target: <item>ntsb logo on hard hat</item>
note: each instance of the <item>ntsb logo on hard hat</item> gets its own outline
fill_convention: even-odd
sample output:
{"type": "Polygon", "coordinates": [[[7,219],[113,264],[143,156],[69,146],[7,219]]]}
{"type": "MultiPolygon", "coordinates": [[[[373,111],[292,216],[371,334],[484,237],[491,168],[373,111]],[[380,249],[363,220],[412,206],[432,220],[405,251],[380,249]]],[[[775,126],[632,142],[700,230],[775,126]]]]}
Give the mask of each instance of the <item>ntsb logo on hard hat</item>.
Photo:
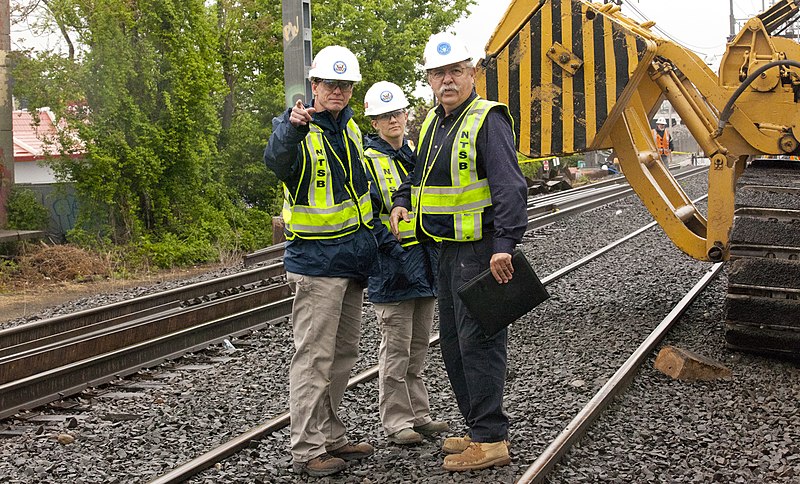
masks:
{"type": "Polygon", "coordinates": [[[441,33],[433,34],[429,39],[425,47],[422,60],[424,69],[428,70],[472,59],[465,44],[454,35],[444,32],[441,33]]]}
{"type": "Polygon", "coordinates": [[[409,103],[401,88],[396,84],[386,81],[379,81],[371,86],[368,90],[365,96],[364,101],[365,114],[368,116],[376,116],[408,107],[409,103]]]}
{"type": "Polygon", "coordinates": [[[357,82],[361,81],[361,77],[359,63],[354,54],[348,49],[342,46],[334,46],[322,48],[313,59],[308,75],[309,79],[333,79],[357,82]]]}

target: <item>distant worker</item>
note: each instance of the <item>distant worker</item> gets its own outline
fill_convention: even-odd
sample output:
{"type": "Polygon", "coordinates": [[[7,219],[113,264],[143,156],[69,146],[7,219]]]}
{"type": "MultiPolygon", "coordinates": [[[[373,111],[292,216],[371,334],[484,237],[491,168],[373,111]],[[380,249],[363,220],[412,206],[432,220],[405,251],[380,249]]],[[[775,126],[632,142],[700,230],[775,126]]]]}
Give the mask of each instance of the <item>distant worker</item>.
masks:
{"type": "Polygon", "coordinates": [[[673,141],[670,133],[667,129],[667,123],[664,117],[659,117],[656,121],[656,126],[652,131],[658,152],[665,167],[669,169],[669,163],[671,158],[671,154],[673,150],[673,141]]]}
{"type": "Polygon", "coordinates": [[[422,126],[417,151],[419,162],[410,179],[398,188],[390,218],[393,233],[401,236],[399,220],[412,221],[409,212],[413,208],[417,240],[433,239],[442,242],[438,272],[440,343],[443,359],[458,406],[468,429],[466,436],[446,438],[443,447],[446,456],[442,467],[450,471],[475,470],[510,464],[508,437],[509,418],[502,408],[507,361],[507,329],[487,338],[480,325],[469,313],[456,292],[460,286],[489,267],[497,283],[507,283],[513,275],[512,254],[527,228],[526,204],[527,186],[517,161],[512,117],[506,105],[479,98],[474,90],[475,67],[465,45],[450,34],[441,33],[431,36],[424,50],[423,66],[439,105],[429,112],[422,126]]]}
{"type": "Polygon", "coordinates": [[[358,354],[364,286],[376,256],[368,178],[363,162],[362,136],[349,105],[354,83],[361,80],[358,61],[351,51],[341,46],[331,46],[320,50],[314,59],[309,74],[314,98],[309,106],[299,101],[282,116],[273,120],[273,132],[264,153],[265,163],[283,183],[284,195],[283,215],[287,241],[284,258],[287,279],[295,293],[292,316],[295,352],[289,367],[290,387],[291,450],[294,471],[317,477],[333,474],[347,467],[346,461],[373,455],[374,448],[366,443],[350,444],[346,436],[346,429],[337,412],[358,354]]]}
{"type": "Polygon", "coordinates": [[[368,296],[373,304],[381,330],[381,340],[379,350],[379,410],[382,424],[389,442],[401,445],[422,443],[424,435],[433,435],[449,430],[447,423],[433,420],[430,415],[429,396],[423,380],[423,374],[435,309],[436,284],[435,280],[438,263],[438,245],[430,238],[421,243],[414,238],[413,224],[401,223],[403,234],[402,245],[389,229],[389,215],[392,204],[391,198],[400,184],[406,180],[416,164],[416,156],[405,138],[408,101],[400,87],[390,82],[382,81],[375,84],[367,91],[364,102],[365,112],[377,134],[367,136],[365,153],[368,168],[374,181],[371,185],[374,225],[373,232],[378,242],[378,272],[369,278],[368,296]]]}

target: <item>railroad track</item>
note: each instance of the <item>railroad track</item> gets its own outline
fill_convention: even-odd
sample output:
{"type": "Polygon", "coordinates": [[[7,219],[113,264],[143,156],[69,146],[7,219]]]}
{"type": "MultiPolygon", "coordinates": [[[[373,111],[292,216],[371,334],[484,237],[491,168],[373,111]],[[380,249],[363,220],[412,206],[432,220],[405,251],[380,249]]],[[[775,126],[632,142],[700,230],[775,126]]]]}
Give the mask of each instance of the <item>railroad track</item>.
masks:
{"type": "MultiPolygon", "coordinates": [[[[229,295],[241,292],[252,288],[245,287],[248,283],[252,286],[257,286],[264,285],[264,279],[279,277],[283,273],[281,264],[271,264],[268,269],[264,268],[257,269],[247,276],[251,278],[250,283],[232,282],[238,278],[231,276],[230,280],[224,281],[218,279],[209,283],[204,283],[198,286],[206,286],[185,291],[184,295],[180,296],[172,295],[168,297],[157,295],[150,297],[152,304],[149,308],[138,300],[132,305],[139,310],[115,308],[99,308],[96,310],[90,310],[89,313],[95,312],[98,313],[116,314],[120,317],[125,318],[129,321],[141,316],[147,316],[148,313],[158,314],[160,308],[166,311],[172,311],[179,310],[181,306],[200,305],[214,300],[218,300],[229,295]],[[231,290],[231,286],[239,288],[231,290]],[[213,286],[214,290],[209,291],[213,286]],[[179,299],[181,303],[176,303],[179,299]]],[[[79,391],[87,385],[95,385],[124,374],[137,371],[151,362],[163,361],[164,356],[145,361],[136,362],[131,366],[114,372],[110,375],[89,381],[84,381],[74,388],[67,389],[66,392],[74,392],[79,391]]],[[[575,208],[572,213],[588,210],[591,202],[585,199],[581,200],[581,197],[563,197],[566,198],[573,198],[572,203],[575,208]]],[[[43,403],[49,399],[56,398],[64,395],[65,391],[63,389],[59,391],[53,391],[36,404],[43,403]]],[[[230,337],[232,333],[226,329],[223,336],[218,335],[208,341],[212,342],[220,341],[226,337],[230,337]]],[[[185,351],[191,351],[203,346],[203,343],[199,343],[185,351]]],[[[539,227],[552,222],[539,223],[532,220],[534,227],[539,227]]],[[[94,316],[90,316],[87,320],[94,318],[99,321],[103,319],[95,314],[94,316]]],[[[362,374],[362,378],[369,379],[375,375],[362,374]]],[[[165,345],[173,349],[179,346],[174,343],[165,345]]],[[[166,356],[169,357],[174,357],[182,352],[178,351],[166,356]]],[[[610,194],[603,190],[599,190],[605,196],[614,196],[614,194],[610,194]]],[[[45,322],[41,322],[36,326],[48,326],[45,322]]],[[[565,211],[569,209],[568,207],[556,211],[565,211]]],[[[280,286],[280,281],[274,281],[276,285],[280,286]]],[[[6,344],[1,344],[0,348],[6,348],[6,344]]],[[[53,318],[57,320],[61,319],[65,320],[69,318],[53,318]]],[[[562,202],[562,207],[566,207],[566,204],[562,202]]],[[[609,203],[609,201],[605,201],[601,204],[609,203]]],[[[63,320],[59,324],[65,324],[63,320]]],[[[52,324],[52,328],[58,325],[52,324]]],[[[23,408],[23,404],[18,408],[23,408]]],[[[42,332],[41,328],[37,331],[42,332]]],[[[624,197],[624,194],[618,198],[624,197]]],[[[289,313],[287,308],[286,313],[289,313]]],[[[22,331],[21,329],[16,331],[22,331]]],[[[87,380],[87,378],[82,379],[87,380]]]]}
{"type": "MultiPolygon", "coordinates": [[[[627,385],[642,363],[694,300],[720,271],[723,263],[713,264],[705,275],[696,283],[593,398],[573,419],[565,429],[524,473],[519,482],[543,482],[547,474],[580,438],[589,426],[627,385]]],[[[288,426],[290,422],[290,415],[286,412],[262,424],[249,430],[198,457],[151,481],[150,484],[169,484],[183,482],[236,453],[250,447],[251,443],[288,426]]],[[[657,222],[652,222],[560,269],[541,279],[545,286],[552,284],[572,272],[587,265],[601,256],[657,226],[657,222]]],[[[348,384],[348,390],[377,377],[378,367],[374,366],[351,378],[348,384]]],[[[430,345],[438,344],[438,333],[431,337],[430,345]]],[[[693,202],[697,203],[708,196],[703,196],[693,202]]]]}
{"type": "MultiPolygon", "coordinates": [[[[137,481],[128,466],[139,468],[139,475],[152,479],[241,432],[285,411],[285,366],[291,356],[291,329],[284,324],[267,328],[231,345],[220,345],[141,374],[20,415],[4,424],[8,460],[2,472],[15,482],[82,477],[89,482],[105,482],[108,475],[137,481]],[[55,435],[66,432],[78,438],[76,445],[52,446],[55,435]],[[78,453],[98,462],[98,467],[86,468],[69,456],[78,453]],[[139,443],[144,438],[153,449],[142,452],[139,443]]],[[[515,481],[580,408],[607,379],[667,312],[689,284],[703,273],[705,264],[680,263],[685,284],[675,285],[674,263],[659,268],[659,260],[676,260],[657,229],[560,281],[551,290],[555,298],[514,326],[507,397],[514,424],[512,439],[515,455],[512,465],[490,472],[462,476],[466,482],[480,482],[489,475],[501,482],[515,481]],[[571,384],[575,378],[586,381],[580,389],[571,384]]],[[[347,392],[343,412],[353,426],[351,437],[376,443],[377,455],[346,472],[334,482],[354,482],[364,476],[382,476],[390,482],[424,477],[429,482],[446,482],[454,477],[438,469],[438,443],[433,439],[414,449],[385,445],[373,405],[376,389],[374,380],[347,392]],[[406,471],[392,467],[398,462],[406,471]],[[421,454],[435,457],[419,460],[421,454]]],[[[578,219],[594,228],[587,239],[572,235],[573,220],[527,236],[523,248],[542,273],[554,275],[564,262],[583,257],[587,247],[596,248],[649,221],[649,216],[638,204],[625,202],[578,219]],[[559,254],[546,256],[557,246],[559,254]]],[[[250,482],[254,480],[292,482],[297,479],[287,467],[286,431],[282,429],[190,480],[194,482],[250,482]]],[[[436,347],[428,369],[436,415],[451,422],[459,433],[459,418],[447,402],[446,379],[436,347]]],[[[591,430],[589,436],[563,465],[578,466],[587,456],[583,444],[592,441],[614,414],[614,408],[642,388],[638,375],[635,385],[591,430]]],[[[356,371],[368,370],[375,362],[373,343],[376,330],[369,304],[365,305],[364,348],[356,371]]],[[[617,471],[610,461],[607,468],[597,462],[588,475],[601,468],[617,471]]],[[[563,466],[558,466],[552,478],[564,477],[563,466]]],[[[693,319],[700,310],[696,305],[688,315],[693,319]]],[[[663,375],[654,377],[662,392],[663,375]]],[[[675,334],[680,334],[689,322],[683,321],[675,334]]],[[[706,331],[708,339],[719,335],[706,331]]]]}
{"type": "Polygon", "coordinates": [[[257,329],[290,313],[292,298],[281,262],[237,274],[93,309],[15,327],[0,331],[0,419],[10,416],[22,409],[35,407],[81,391],[90,386],[95,386],[213,344],[257,329]]]}

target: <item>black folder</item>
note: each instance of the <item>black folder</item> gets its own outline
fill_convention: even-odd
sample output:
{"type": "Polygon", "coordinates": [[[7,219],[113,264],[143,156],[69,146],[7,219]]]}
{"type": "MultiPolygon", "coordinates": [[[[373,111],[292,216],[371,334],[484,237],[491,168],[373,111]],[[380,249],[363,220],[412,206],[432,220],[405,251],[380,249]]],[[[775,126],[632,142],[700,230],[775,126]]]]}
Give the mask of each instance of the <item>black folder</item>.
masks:
{"type": "Polygon", "coordinates": [[[483,331],[487,337],[491,337],[550,297],[549,294],[520,249],[515,251],[512,256],[512,263],[514,270],[512,279],[506,284],[497,283],[489,268],[457,289],[457,293],[472,316],[481,324],[483,331]]]}

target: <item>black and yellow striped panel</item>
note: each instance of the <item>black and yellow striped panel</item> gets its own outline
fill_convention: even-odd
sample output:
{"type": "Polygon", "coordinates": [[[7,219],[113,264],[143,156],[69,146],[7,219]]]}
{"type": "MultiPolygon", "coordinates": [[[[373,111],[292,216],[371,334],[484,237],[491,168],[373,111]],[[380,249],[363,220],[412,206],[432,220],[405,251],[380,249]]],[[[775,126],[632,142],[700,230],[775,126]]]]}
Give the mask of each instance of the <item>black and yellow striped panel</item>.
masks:
{"type": "Polygon", "coordinates": [[[618,116],[621,106],[636,87],[629,81],[641,78],[654,54],[655,46],[628,29],[614,18],[598,11],[599,6],[575,0],[548,0],[521,28],[501,51],[485,61],[476,84],[482,96],[508,104],[514,119],[519,151],[532,157],[561,155],[601,148],[598,144],[607,136],[610,126],[603,130],[604,125],[618,116]],[[573,75],[548,57],[548,52],[557,42],[583,62],[573,75]]]}

